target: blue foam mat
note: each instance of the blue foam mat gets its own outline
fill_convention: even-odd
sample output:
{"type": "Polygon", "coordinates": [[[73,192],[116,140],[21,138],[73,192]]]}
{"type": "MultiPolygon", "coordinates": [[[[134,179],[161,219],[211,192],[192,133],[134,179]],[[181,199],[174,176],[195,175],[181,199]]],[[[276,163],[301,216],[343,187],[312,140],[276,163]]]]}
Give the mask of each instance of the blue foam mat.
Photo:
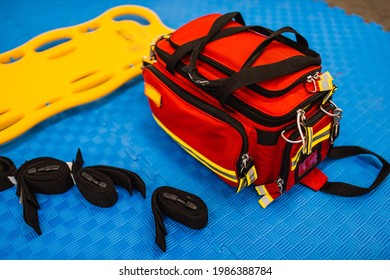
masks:
{"type": "MultiPolygon", "coordinates": [[[[39,236],[23,222],[21,206],[15,194],[15,188],[0,193],[0,259],[390,259],[390,198],[389,178],[375,192],[356,198],[345,198],[316,192],[298,185],[264,210],[258,206],[256,192],[249,189],[237,194],[208,170],[182,150],[159,128],[151,116],[143,91],[143,79],[139,77],[123,86],[112,94],[91,104],[72,109],[46,120],[18,138],[0,147],[0,155],[11,157],[18,167],[26,160],[41,156],[49,156],[68,161],[74,159],[78,146],[82,150],[86,165],[105,164],[126,168],[138,173],[147,184],[147,196],[145,201],[137,191],[133,196],[118,188],[119,200],[112,208],[100,208],[87,203],[75,187],[61,195],[36,195],[41,206],[39,217],[43,234],[39,236]],[[203,230],[193,230],[166,218],[167,236],[167,253],[162,253],[154,243],[154,226],[150,203],[152,191],[161,185],[170,185],[197,194],[205,201],[209,209],[209,224],[203,230]]],[[[166,25],[176,28],[196,17],[213,12],[241,11],[248,25],[257,24],[275,29],[288,25],[297,29],[307,38],[312,48],[322,54],[323,69],[332,73],[339,88],[333,100],[343,109],[342,130],[336,145],[359,145],[375,151],[390,161],[389,95],[390,81],[388,77],[390,36],[376,23],[367,24],[357,15],[346,15],[342,9],[328,7],[323,1],[171,1],[94,1],[90,0],[66,1],[15,1],[0,1],[0,53],[7,51],[48,30],[80,23],[93,18],[112,7],[123,4],[139,4],[150,8],[159,14],[166,25]]],[[[342,180],[368,186],[380,164],[375,161],[371,167],[358,157],[334,162],[326,161],[320,166],[332,180],[342,180]]]]}

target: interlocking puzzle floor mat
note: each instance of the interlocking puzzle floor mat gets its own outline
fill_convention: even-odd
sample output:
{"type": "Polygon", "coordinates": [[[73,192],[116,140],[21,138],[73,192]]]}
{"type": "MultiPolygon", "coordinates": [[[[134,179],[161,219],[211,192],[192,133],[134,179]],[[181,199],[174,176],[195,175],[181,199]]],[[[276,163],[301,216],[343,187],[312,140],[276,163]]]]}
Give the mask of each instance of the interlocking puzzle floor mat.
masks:
{"type": "MultiPolygon", "coordinates": [[[[140,77],[124,85],[110,95],[95,102],[63,112],[37,125],[21,136],[0,147],[0,155],[12,158],[17,166],[34,157],[48,156],[67,161],[74,159],[78,147],[82,150],[86,165],[105,164],[129,169],[139,174],[147,185],[147,195],[145,201],[137,191],[131,196],[123,189],[118,188],[119,200],[112,208],[102,208],[89,204],[75,187],[61,195],[36,195],[41,207],[39,214],[42,235],[38,236],[23,220],[21,207],[15,194],[15,188],[0,193],[0,259],[390,259],[390,179],[373,192],[362,197],[346,198],[316,192],[299,185],[263,210],[258,204],[255,190],[246,190],[238,194],[180,148],[160,129],[151,116],[143,91],[143,81],[140,77]],[[199,195],[209,207],[209,223],[203,230],[192,230],[166,217],[167,237],[167,252],[163,254],[155,244],[154,225],[150,202],[152,191],[165,184],[199,195]]],[[[84,22],[117,5],[134,4],[146,6],[156,12],[167,26],[175,28],[199,16],[213,12],[241,11],[248,24],[264,25],[273,29],[289,25],[300,31],[308,40],[311,47],[322,55],[323,68],[331,72],[338,87],[334,100],[344,111],[340,136],[336,145],[360,145],[378,153],[390,161],[389,93],[390,83],[388,76],[390,35],[382,30],[379,25],[366,23],[357,15],[346,15],[342,9],[331,8],[323,1],[184,1],[95,1],[89,0],[67,1],[15,1],[0,1],[0,53],[14,48],[43,32],[84,22]]],[[[320,165],[332,180],[344,180],[367,187],[373,179],[376,169],[358,157],[334,162],[326,161],[320,165]]],[[[375,160],[373,166],[380,167],[375,160]]]]}

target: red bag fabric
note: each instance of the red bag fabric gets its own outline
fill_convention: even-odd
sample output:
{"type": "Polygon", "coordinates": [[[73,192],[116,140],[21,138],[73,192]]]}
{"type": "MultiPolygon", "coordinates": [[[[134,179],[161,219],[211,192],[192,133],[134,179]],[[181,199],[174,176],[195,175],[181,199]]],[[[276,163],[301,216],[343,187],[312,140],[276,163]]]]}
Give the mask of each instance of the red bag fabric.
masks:
{"type": "MultiPolygon", "coordinates": [[[[330,74],[322,72],[320,55],[309,48],[306,39],[291,27],[285,27],[275,31],[259,26],[246,26],[240,13],[234,12],[225,15],[213,14],[204,16],[187,23],[171,34],[159,37],[151,47],[152,53],[150,59],[144,61],[143,73],[145,82],[145,93],[148,99],[153,116],[157,122],[180,146],[239,192],[245,187],[254,186],[261,197],[258,203],[265,207],[311,172],[327,155],[338,135],[342,110],[336,106],[332,99],[336,87],[330,74]],[[289,32],[296,36],[294,41],[282,35],[289,32]]],[[[321,188],[316,183],[314,188],[321,188]]]]}

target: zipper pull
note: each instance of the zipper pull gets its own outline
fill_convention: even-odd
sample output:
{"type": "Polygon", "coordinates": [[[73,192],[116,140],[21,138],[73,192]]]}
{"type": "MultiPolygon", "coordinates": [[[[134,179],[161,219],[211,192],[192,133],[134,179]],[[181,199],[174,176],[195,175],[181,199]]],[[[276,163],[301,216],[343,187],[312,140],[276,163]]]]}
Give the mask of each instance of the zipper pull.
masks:
{"type": "Polygon", "coordinates": [[[252,184],[258,177],[253,158],[248,155],[250,154],[246,153],[241,156],[241,163],[240,167],[241,167],[239,175],[239,184],[236,193],[240,192],[243,188],[248,186],[252,184]]]}
{"type": "Polygon", "coordinates": [[[317,92],[317,85],[316,80],[318,80],[319,76],[319,72],[317,72],[313,75],[309,75],[306,80],[305,87],[308,93],[313,93],[317,92]],[[312,84],[312,86],[308,87],[312,84]],[[313,89],[310,89],[311,88],[313,89]]]}
{"type": "Polygon", "coordinates": [[[335,139],[339,136],[340,126],[340,121],[342,117],[342,109],[341,109],[337,107],[333,110],[334,117],[333,115],[333,122],[331,134],[331,144],[333,144],[335,139]]]}
{"type": "Polygon", "coordinates": [[[267,184],[256,186],[255,188],[259,196],[261,196],[261,197],[258,201],[262,208],[265,208],[283,193],[284,187],[283,188],[284,183],[283,179],[279,177],[277,180],[267,184]]]}
{"type": "Polygon", "coordinates": [[[333,117],[333,124],[331,130],[330,138],[331,144],[333,144],[335,139],[338,137],[340,128],[339,128],[343,110],[337,106],[334,102],[330,100],[329,103],[333,105],[334,107],[333,112],[329,112],[324,109],[322,105],[320,105],[320,109],[326,114],[331,117],[333,117]]]}
{"type": "Polygon", "coordinates": [[[277,184],[279,193],[282,194],[283,194],[283,188],[284,190],[283,184],[284,186],[284,181],[283,179],[279,177],[275,182],[277,184]]]}

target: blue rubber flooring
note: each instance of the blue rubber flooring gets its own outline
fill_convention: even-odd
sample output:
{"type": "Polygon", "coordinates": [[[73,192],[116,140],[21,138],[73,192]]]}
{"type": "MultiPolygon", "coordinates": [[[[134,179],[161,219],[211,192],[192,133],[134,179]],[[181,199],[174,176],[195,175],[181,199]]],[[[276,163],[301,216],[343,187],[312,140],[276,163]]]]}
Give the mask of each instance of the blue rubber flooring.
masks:
{"type": "MultiPolygon", "coordinates": [[[[390,183],[389,179],[372,193],[357,198],[345,198],[313,191],[298,185],[264,210],[260,207],[254,190],[246,190],[238,194],[180,148],[160,129],[151,116],[143,91],[143,79],[139,77],[129,82],[110,95],[93,103],[69,110],[44,121],[16,139],[0,147],[0,155],[12,158],[17,166],[30,159],[41,156],[48,156],[67,161],[74,159],[78,147],[82,150],[86,165],[104,164],[126,168],[138,173],[148,186],[146,200],[137,192],[132,196],[118,187],[119,201],[112,208],[102,208],[89,204],[75,187],[61,195],[36,195],[41,206],[39,217],[43,234],[39,236],[23,222],[21,206],[15,194],[15,188],[0,193],[0,259],[390,259],[390,183]],[[192,230],[166,217],[165,222],[168,232],[166,253],[161,252],[154,242],[154,226],[150,203],[152,191],[161,185],[168,185],[194,193],[205,201],[209,209],[209,223],[203,230],[192,230]]],[[[389,90],[390,34],[374,23],[367,24],[357,15],[348,15],[341,9],[328,7],[325,2],[305,0],[299,1],[234,1],[220,0],[198,1],[160,0],[152,1],[98,1],[86,0],[30,1],[0,1],[0,53],[11,49],[42,33],[56,28],[74,25],[92,19],[111,7],[124,4],[139,4],[150,8],[159,14],[165,25],[175,28],[201,15],[216,12],[240,11],[248,24],[262,25],[275,29],[285,26],[293,26],[307,38],[312,48],[322,55],[323,69],[331,72],[338,87],[334,100],[344,111],[340,136],[335,145],[359,145],[375,151],[390,161],[389,90]]],[[[368,187],[380,164],[373,160],[369,166],[359,157],[332,162],[327,161],[319,165],[332,180],[342,180],[368,187]]]]}

